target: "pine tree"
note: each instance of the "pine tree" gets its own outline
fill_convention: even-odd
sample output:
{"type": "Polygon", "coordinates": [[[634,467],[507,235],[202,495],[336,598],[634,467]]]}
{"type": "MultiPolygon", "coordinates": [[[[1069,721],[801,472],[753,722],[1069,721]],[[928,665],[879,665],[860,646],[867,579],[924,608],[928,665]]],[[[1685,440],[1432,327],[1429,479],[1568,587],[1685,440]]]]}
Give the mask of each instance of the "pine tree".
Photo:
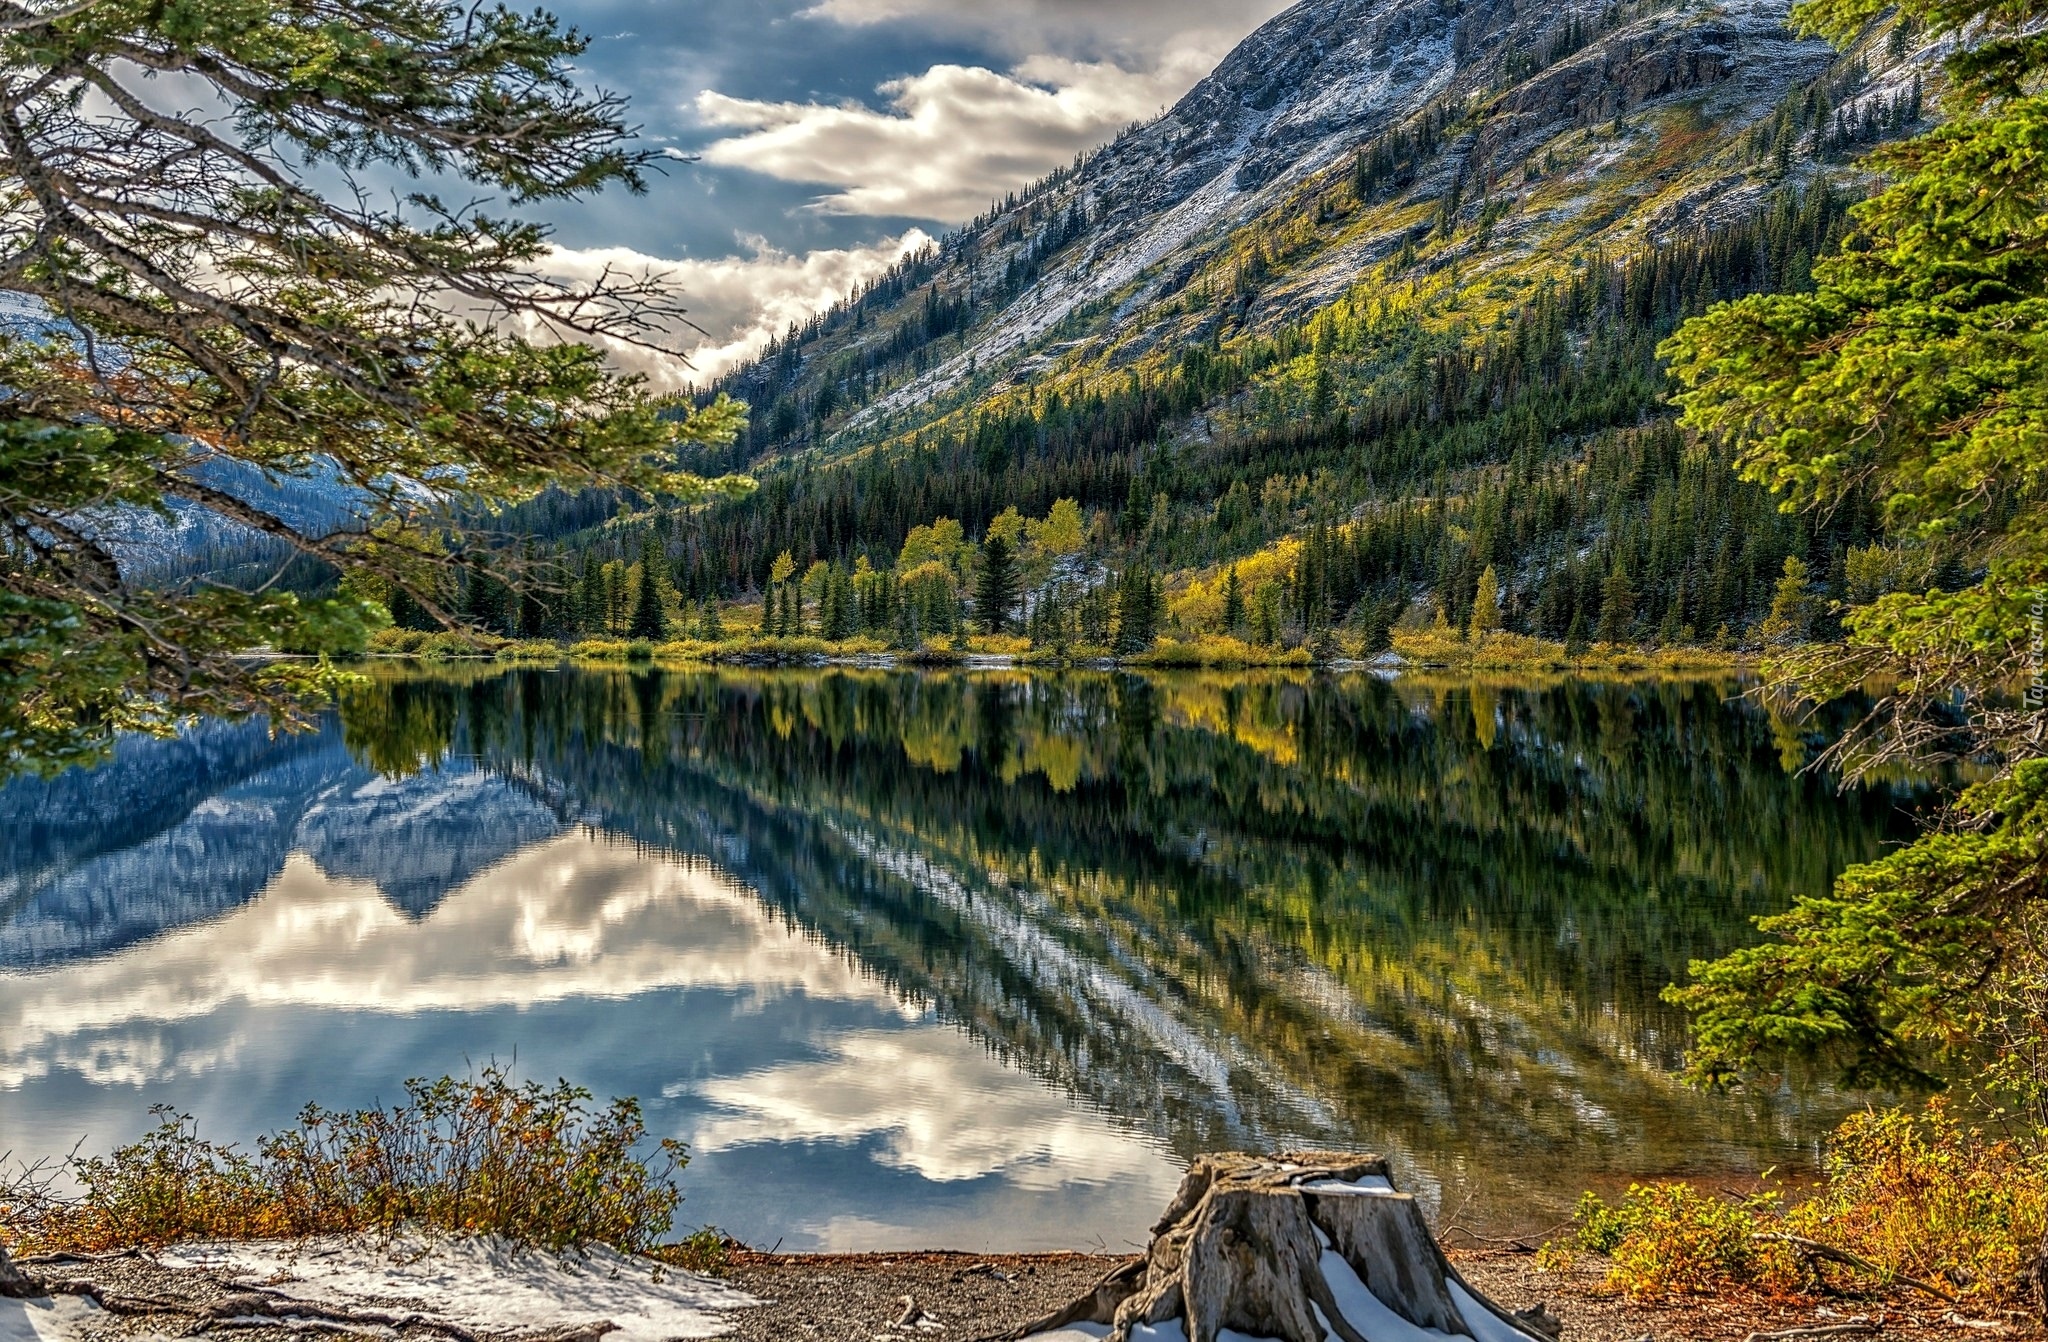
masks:
{"type": "Polygon", "coordinates": [[[667,635],[667,620],[662,598],[661,583],[666,567],[659,540],[650,528],[644,539],[640,579],[627,631],[632,639],[659,642],[667,635]]]}
{"type": "Polygon", "coordinates": [[[1246,608],[1237,569],[1233,564],[1228,571],[1224,590],[1222,619],[1224,632],[1234,635],[1242,634],[1246,624],[1246,608]]]}
{"type": "Polygon", "coordinates": [[[982,548],[980,569],[977,579],[975,601],[976,614],[985,634],[1003,634],[1010,628],[1012,610],[1018,600],[1018,578],[1013,554],[1007,542],[998,534],[987,538],[982,548]]]}
{"type": "Polygon", "coordinates": [[[832,564],[825,574],[820,603],[820,635],[828,641],[840,641],[852,635],[855,620],[854,597],[850,581],[838,564],[832,564]]]}
{"type": "Polygon", "coordinates": [[[1152,646],[1157,637],[1158,596],[1159,588],[1151,571],[1142,564],[1133,564],[1124,573],[1118,592],[1115,652],[1120,655],[1128,655],[1144,651],[1152,646]]]}
{"type": "Polygon", "coordinates": [[[1757,633],[1764,643],[1778,645],[1802,643],[1810,639],[1820,606],[1810,587],[1808,565],[1796,556],[1787,556],[1783,563],[1782,574],[1776,585],[1772,605],[1757,633]]]}
{"type": "Polygon", "coordinates": [[[725,635],[720,608],[715,597],[707,595],[700,604],[697,631],[698,638],[707,642],[718,642],[723,640],[725,635]]]}
{"type": "Polygon", "coordinates": [[[1597,637],[1603,642],[1619,643],[1628,641],[1632,635],[1635,621],[1635,592],[1626,571],[1618,562],[1610,571],[1601,588],[1601,611],[1597,637]]]}

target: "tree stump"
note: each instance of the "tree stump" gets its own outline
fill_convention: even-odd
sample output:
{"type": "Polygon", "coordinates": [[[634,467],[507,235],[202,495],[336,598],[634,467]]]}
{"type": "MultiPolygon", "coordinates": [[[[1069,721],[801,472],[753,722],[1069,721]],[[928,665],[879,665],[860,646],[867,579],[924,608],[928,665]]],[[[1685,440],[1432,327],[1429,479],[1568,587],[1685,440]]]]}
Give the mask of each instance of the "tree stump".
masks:
{"type": "Polygon", "coordinates": [[[1430,1335],[1487,1342],[1555,1342],[1560,1326],[1542,1305],[1511,1315],[1469,1287],[1444,1257],[1413,1198],[1394,1189],[1384,1158],[1321,1152],[1284,1152],[1268,1157],[1234,1152],[1198,1155],[1157,1225],[1146,1255],[1107,1275],[1088,1296],[1011,1334],[1017,1339],[1083,1324],[1110,1325],[1109,1342],[1126,1342],[1178,1333],[1190,1342],[1216,1342],[1225,1332],[1291,1342],[1434,1342],[1430,1335]]]}
{"type": "Polygon", "coordinates": [[[6,1248],[0,1245],[0,1299],[40,1298],[47,1294],[41,1283],[21,1272],[13,1263],[6,1248]]]}

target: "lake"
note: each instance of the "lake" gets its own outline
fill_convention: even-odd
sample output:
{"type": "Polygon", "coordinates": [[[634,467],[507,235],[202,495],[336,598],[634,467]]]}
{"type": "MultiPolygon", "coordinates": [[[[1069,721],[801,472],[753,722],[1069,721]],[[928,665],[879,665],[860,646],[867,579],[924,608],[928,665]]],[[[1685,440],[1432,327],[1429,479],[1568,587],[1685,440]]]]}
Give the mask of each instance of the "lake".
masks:
{"type": "Polygon", "coordinates": [[[691,1144],[678,1229],[712,1223],[761,1247],[1014,1249],[1139,1246],[1191,1152],[1310,1143],[1383,1151],[1440,1217],[1514,1231],[1554,1224],[1582,1190],[1645,1175],[1801,1170],[1854,1097],[1801,1081],[1719,1097],[1678,1085],[1685,1022],[1658,995],[1691,961],[1755,939],[1751,921],[1910,834],[1919,793],[1896,783],[1849,790],[1794,769],[1807,744],[1724,681],[1594,683],[1323,676],[832,670],[692,673],[479,667],[434,675],[383,670],[311,733],[272,738],[260,724],[205,724],[174,740],[124,740],[103,767],[0,788],[0,1148],[19,1159],[104,1151],[147,1130],[156,1103],[196,1116],[203,1135],[246,1142],[314,1101],[334,1108],[394,1100],[404,1080],[512,1062],[518,1074],[642,1099],[652,1132],[691,1144]]]}

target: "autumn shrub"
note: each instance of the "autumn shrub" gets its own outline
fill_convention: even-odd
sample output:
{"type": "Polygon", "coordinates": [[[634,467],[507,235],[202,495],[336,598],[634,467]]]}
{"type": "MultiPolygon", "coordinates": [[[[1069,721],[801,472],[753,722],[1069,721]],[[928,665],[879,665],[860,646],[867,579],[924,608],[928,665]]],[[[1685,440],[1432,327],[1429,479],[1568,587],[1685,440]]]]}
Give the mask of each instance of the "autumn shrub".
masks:
{"type": "Polygon", "coordinates": [[[1778,1213],[1776,1198],[1768,1194],[1735,1201],[1682,1182],[1632,1184],[1619,1202],[1610,1206],[1590,1191],[1582,1197],[1576,1216],[1578,1247],[1607,1256],[1612,1263],[1608,1284],[1631,1295],[1644,1296],[1712,1291],[1730,1280],[1753,1281],[1765,1270],[1765,1247],[1754,1238],[1778,1213]]]}
{"type": "Polygon", "coordinates": [[[562,647],[551,639],[523,639],[505,642],[495,650],[496,659],[503,661],[558,661],[562,655],[562,647]]]}
{"type": "Polygon", "coordinates": [[[938,665],[962,662],[966,656],[962,640],[949,636],[936,636],[925,639],[919,647],[902,654],[901,660],[915,664],[938,665]]]}
{"type": "Polygon", "coordinates": [[[493,1065],[474,1078],[407,1081],[404,1104],[342,1112],[307,1106],[294,1127],[259,1139],[253,1153],[203,1139],[189,1116],[158,1108],[158,1127],[106,1157],[73,1158],[61,1168],[79,1192],[61,1192],[51,1170],[22,1170],[0,1184],[0,1237],[20,1252],[94,1252],[199,1239],[277,1238],[410,1227],[453,1234],[495,1234],[516,1244],[558,1251],[598,1242],[639,1252],[666,1234],[681,1196],[674,1179],[687,1160],[681,1144],[664,1140],[649,1149],[638,1102],[621,1098],[593,1110],[588,1091],[566,1084],[514,1083],[504,1069],[493,1065]]]}
{"type": "Polygon", "coordinates": [[[722,1275],[730,1264],[734,1253],[746,1249],[744,1245],[714,1227],[705,1227],[650,1251],[650,1255],[659,1261],[687,1271],[711,1275],[722,1275]]]}
{"type": "Polygon", "coordinates": [[[1018,656],[1029,652],[1033,645],[1029,637],[1007,634],[984,634],[971,635],[967,640],[967,650],[976,655],[1001,656],[1018,656]]]}
{"type": "Polygon", "coordinates": [[[1965,1126],[1938,1100],[1919,1113],[1896,1107],[1851,1116],[1830,1138],[1822,1184],[1796,1200],[1771,1191],[1737,1199],[1681,1182],[1635,1185],[1613,1206],[1588,1192],[1577,1210],[1576,1246],[1609,1257],[1611,1287],[1638,1296],[1710,1291],[1732,1282],[1780,1292],[1913,1282],[1986,1308],[2024,1305],[2031,1289],[2027,1275],[2048,1227],[2048,1157],[1965,1126]]]}
{"type": "Polygon", "coordinates": [[[2048,1156],[1964,1126],[1939,1099],[1918,1115],[1902,1109],[1875,1110],[1853,1116],[1835,1133],[1827,1155],[1827,1181],[1813,1197],[1791,1208],[1786,1218],[1789,1231],[1850,1251],[1890,1274],[1931,1282],[1987,1303],[2006,1304],[2024,1301],[2030,1288],[2026,1276],[2048,1232],[2048,1156]]]}

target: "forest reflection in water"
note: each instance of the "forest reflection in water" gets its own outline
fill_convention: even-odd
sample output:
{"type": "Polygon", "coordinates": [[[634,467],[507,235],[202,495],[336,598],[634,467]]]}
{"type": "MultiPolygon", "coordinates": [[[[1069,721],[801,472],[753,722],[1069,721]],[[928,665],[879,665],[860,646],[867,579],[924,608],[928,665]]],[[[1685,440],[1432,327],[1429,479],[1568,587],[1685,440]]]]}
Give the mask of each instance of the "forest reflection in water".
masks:
{"type": "MultiPolygon", "coordinates": [[[[1754,937],[1750,922],[1907,833],[1918,791],[1895,784],[1848,791],[1794,769],[1807,745],[1725,681],[1496,683],[1418,678],[810,671],[613,673],[492,669],[432,676],[380,673],[329,723],[361,778],[322,785],[357,809],[308,802],[243,885],[275,906],[287,879],[357,877],[409,917],[376,933],[411,958],[378,961],[389,1011],[483,1012],[491,971],[447,968],[516,915],[445,891],[526,865],[525,892],[564,842],[609,842],[620,870],[580,923],[591,945],[544,953],[599,966],[555,986],[563,1056],[608,1057],[587,1017],[607,995],[632,1006],[634,1039],[672,1069],[595,1065],[595,1089],[631,1073],[681,1103],[674,1120],[739,1187],[742,1161],[809,1153],[780,1178],[849,1182],[836,1223],[791,1242],[924,1242],[957,1231],[965,1206],[919,1218],[931,1188],[1008,1167],[1011,1191],[1067,1197],[1084,1183],[1104,1235],[1143,1227],[1163,1182],[1156,1155],[1230,1146],[1332,1144],[1388,1150],[1410,1183],[1476,1222],[1519,1227],[1555,1217],[1580,1187],[1612,1176],[1797,1165],[1852,1098],[1789,1081],[1774,1091],[1705,1097],[1677,1085],[1684,1022],[1657,995],[1688,963],[1754,937]],[[872,1001],[808,1021],[803,1047],[684,1037],[710,1017],[662,1013],[653,990],[713,980],[702,881],[689,926],[653,927],[625,910],[679,864],[825,953],[848,983],[810,989],[817,1001],[872,1001]],[[458,786],[439,833],[479,852],[398,870],[372,840],[458,786]],[[923,1180],[864,1229],[853,1190],[893,1160],[923,1180]],[[1066,1103],[1053,1110],[990,1079],[966,1103],[949,1075],[993,1066],[1066,1103]],[[877,1153],[871,1110],[908,1108],[933,1133],[877,1153]],[[1072,1152],[1041,1151],[1029,1175],[1010,1157],[1027,1125],[1072,1152]]],[[[119,845],[65,846],[58,824],[0,869],[0,1012],[62,1009],[52,967],[147,953],[162,928],[115,934],[116,910],[79,915],[64,887],[119,845]],[[20,996],[41,975],[40,1008],[20,996]]],[[[65,1069],[0,1047],[0,1113],[9,1076],[65,1069]]],[[[393,1077],[366,1075],[336,1102],[389,1092],[393,1077]]],[[[196,814],[196,802],[155,798],[153,814],[196,814]]]]}

